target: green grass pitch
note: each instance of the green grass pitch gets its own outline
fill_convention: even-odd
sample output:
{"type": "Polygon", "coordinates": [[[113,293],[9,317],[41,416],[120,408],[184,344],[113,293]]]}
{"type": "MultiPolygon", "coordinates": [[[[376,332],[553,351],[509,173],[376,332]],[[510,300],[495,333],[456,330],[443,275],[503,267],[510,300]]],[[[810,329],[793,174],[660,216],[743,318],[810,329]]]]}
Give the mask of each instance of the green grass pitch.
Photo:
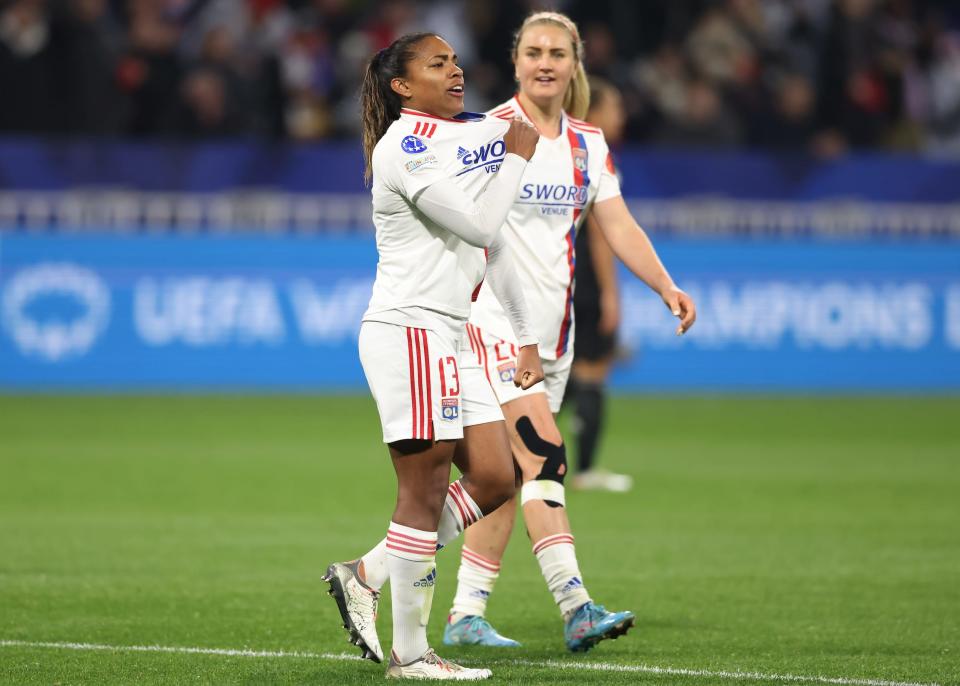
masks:
{"type": "MultiPolygon", "coordinates": [[[[787,675],[937,684],[960,684],[960,398],[615,397],[603,451],[604,466],[634,475],[637,488],[627,495],[572,493],[568,499],[582,570],[593,597],[610,608],[635,610],[639,624],[629,635],[580,657],[564,653],[560,619],[536,567],[521,524],[515,532],[488,615],[503,633],[524,642],[515,652],[443,648],[439,638],[454,590],[458,545],[442,553],[429,637],[442,655],[493,668],[495,683],[626,683],[694,685],[774,682],[787,675]],[[700,670],[700,674],[600,671],[614,665],[700,670]],[[562,669],[544,662],[599,666],[592,669],[562,669]]],[[[0,684],[139,684],[382,683],[384,667],[368,662],[324,658],[320,654],[354,653],[320,578],[328,562],[358,556],[383,535],[392,510],[394,480],[371,401],[365,397],[6,397],[0,398],[0,684]],[[14,641],[294,651],[310,655],[237,656],[25,646],[14,641]]],[[[381,606],[380,636],[390,646],[389,601],[381,606]]]]}

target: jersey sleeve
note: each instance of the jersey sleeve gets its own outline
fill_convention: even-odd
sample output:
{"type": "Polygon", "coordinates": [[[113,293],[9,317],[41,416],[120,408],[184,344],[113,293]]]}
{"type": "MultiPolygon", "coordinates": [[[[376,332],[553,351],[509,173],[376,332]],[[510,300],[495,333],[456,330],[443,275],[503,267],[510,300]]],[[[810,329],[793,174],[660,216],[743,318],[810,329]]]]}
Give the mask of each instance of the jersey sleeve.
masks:
{"type": "Polygon", "coordinates": [[[407,136],[402,139],[395,137],[382,142],[380,153],[375,160],[374,174],[379,173],[385,184],[412,202],[421,191],[438,181],[447,178],[442,161],[442,153],[439,146],[414,136],[407,136]]]}
{"type": "Polygon", "coordinates": [[[600,202],[621,195],[620,183],[616,171],[612,156],[605,142],[602,147],[602,151],[605,158],[601,171],[599,179],[597,195],[594,202],[600,202]]]}

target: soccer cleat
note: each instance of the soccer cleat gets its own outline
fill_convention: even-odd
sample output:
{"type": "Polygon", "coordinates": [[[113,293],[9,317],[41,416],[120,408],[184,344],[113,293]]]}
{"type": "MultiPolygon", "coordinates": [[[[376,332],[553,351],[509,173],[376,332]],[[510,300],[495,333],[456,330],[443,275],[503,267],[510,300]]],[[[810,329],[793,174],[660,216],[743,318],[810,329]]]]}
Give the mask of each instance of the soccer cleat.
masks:
{"type": "Polygon", "coordinates": [[[512,639],[500,635],[483,616],[476,615],[467,615],[452,624],[449,617],[444,631],[443,640],[444,645],[478,645],[496,647],[520,647],[520,643],[512,639]]]}
{"type": "Polygon", "coordinates": [[[359,578],[357,572],[359,561],[345,563],[334,563],[329,566],[323,580],[330,584],[329,594],[336,600],[345,629],[349,632],[349,642],[361,648],[362,656],[378,663],[383,662],[383,654],[376,631],[377,606],[380,594],[367,586],[359,578]]]}
{"type": "Polygon", "coordinates": [[[572,477],[571,484],[575,490],[590,490],[622,493],[631,490],[634,481],[629,475],[619,474],[603,470],[595,469],[578,473],[572,477]]]}
{"type": "Polygon", "coordinates": [[[585,652],[589,650],[602,640],[614,639],[626,633],[635,624],[635,617],[633,613],[628,611],[620,612],[607,612],[603,606],[587,602],[573,613],[567,621],[564,632],[567,648],[572,652],[585,652]]]}
{"type": "Polygon", "coordinates": [[[492,676],[492,672],[488,669],[482,669],[466,668],[441,658],[432,649],[428,649],[421,657],[406,664],[400,664],[393,651],[386,674],[386,678],[430,680],[448,680],[471,681],[486,679],[492,676]]]}

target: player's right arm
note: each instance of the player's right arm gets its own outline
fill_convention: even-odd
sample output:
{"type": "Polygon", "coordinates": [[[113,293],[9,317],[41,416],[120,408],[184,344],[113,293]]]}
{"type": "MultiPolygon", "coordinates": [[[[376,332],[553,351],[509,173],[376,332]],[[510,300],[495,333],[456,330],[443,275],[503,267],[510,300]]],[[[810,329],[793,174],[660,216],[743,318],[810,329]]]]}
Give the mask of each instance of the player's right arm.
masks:
{"type": "MultiPolygon", "coordinates": [[[[524,169],[535,150],[539,135],[532,126],[520,121],[513,121],[504,137],[506,154],[497,174],[475,201],[468,195],[449,177],[438,177],[425,184],[426,179],[403,184],[409,198],[416,207],[434,222],[456,235],[469,244],[478,247],[488,247],[499,232],[506,218],[518,190],[524,169]]],[[[411,175],[401,170],[401,177],[411,175]]]]}

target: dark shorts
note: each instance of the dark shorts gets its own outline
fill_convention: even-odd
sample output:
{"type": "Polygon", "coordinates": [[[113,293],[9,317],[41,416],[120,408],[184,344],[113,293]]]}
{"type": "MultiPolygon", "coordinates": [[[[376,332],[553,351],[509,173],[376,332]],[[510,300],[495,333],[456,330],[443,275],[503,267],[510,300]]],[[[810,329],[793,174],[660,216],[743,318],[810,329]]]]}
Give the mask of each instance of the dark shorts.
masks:
{"type": "Polygon", "coordinates": [[[604,334],[599,331],[600,311],[598,307],[586,307],[575,310],[575,317],[574,364],[577,360],[602,361],[612,356],[616,343],[616,336],[604,334]]]}

